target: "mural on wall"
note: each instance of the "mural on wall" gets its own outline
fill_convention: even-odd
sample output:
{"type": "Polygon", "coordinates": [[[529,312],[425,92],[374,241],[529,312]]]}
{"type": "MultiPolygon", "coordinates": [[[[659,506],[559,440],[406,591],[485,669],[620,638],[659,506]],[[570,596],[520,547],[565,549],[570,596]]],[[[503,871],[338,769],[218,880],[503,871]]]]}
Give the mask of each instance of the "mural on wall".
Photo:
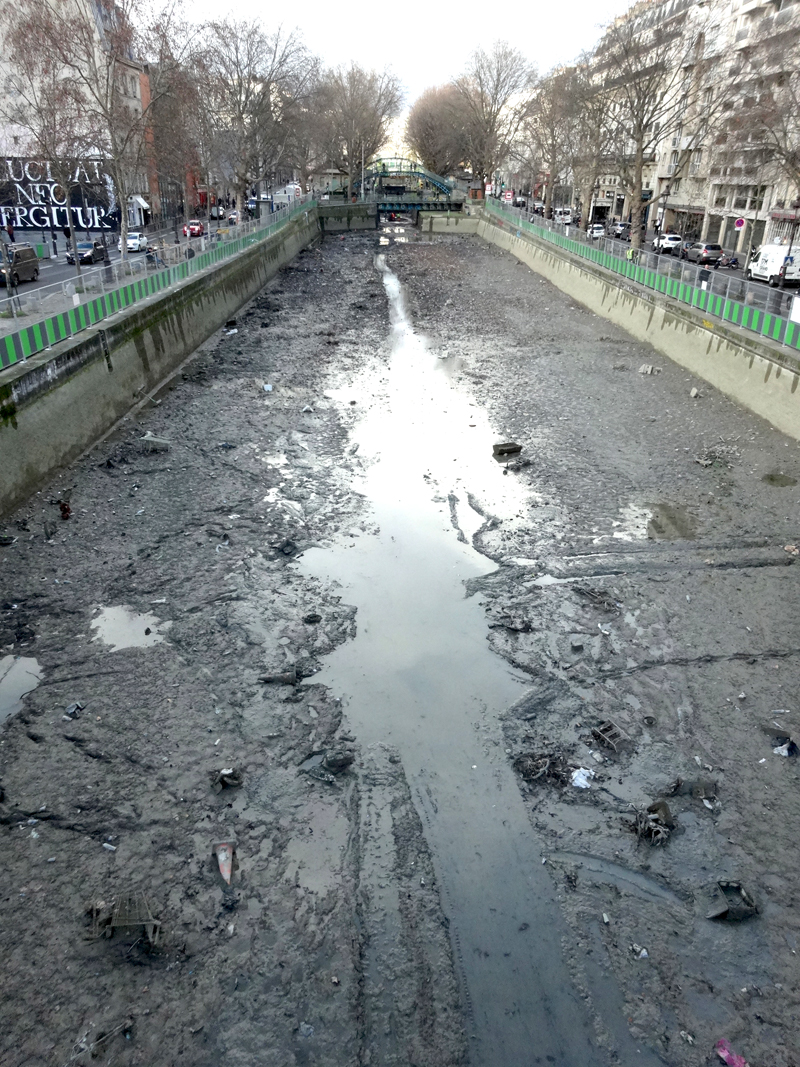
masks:
{"type": "Polygon", "coordinates": [[[0,164],[0,226],[5,227],[10,223],[17,230],[61,231],[68,226],[74,226],[77,231],[99,232],[117,230],[117,213],[110,210],[107,180],[100,160],[76,161],[71,168],[73,184],[69,195],[53,176],[51,164],[47,161],[7,156],[0,164]]]}

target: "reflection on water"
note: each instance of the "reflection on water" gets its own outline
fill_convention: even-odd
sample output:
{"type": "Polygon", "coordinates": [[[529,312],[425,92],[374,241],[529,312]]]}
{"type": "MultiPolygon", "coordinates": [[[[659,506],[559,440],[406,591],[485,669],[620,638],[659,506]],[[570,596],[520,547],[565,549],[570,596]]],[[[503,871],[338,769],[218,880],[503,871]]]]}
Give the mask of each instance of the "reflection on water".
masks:
{"type": "Polygon", "coordinates": [[[97,631],[94,638],[110,646],[112,651],[133,647],[149,647],[162,642],[165,636],[162,631],[171,627],[171,622],[160,622],[155,615],[148,613],[137,613],[127,606],[115,606],[101,609],[91,624],[92,629],[97,631]]]}
{"type": "Polygon", "coordinates": [[[23,705],[23,697],[37,687],[43,675],[42,669],[35,658],[9,655],[0,658],[0,723],[13,714],[21,710],[23,705]]]}
{"type": "MultiPolygon", "coordinates": [[[[321,579],[339,583],[344,600],[357,606],[358,636],[327,657],[325,669],[314,678],[344,698],[349,722],[364,746],[381,741],[398,746],[443,887],[443,902],[458,942],[475,1065],[529,1063],[533,1056],[594,1067],[584,1010],[574,994],[561,955],[563,927],[521,797],[503,749],[498,715],[524,691],[525,681],[489,649],[484,611],[477,598],[465,598],[464,581],[491,569],[491,563],[471,547],[471,537],[487,514],[515,519],[523,504],[522,488],[493,461],[492,444],[497,439],[484,413],[454,389],[437,356],[411,326],[400,282],[379,254],[376,260],[389,300],[393,344],[383,400],[370,407],[373,397],[365,392],[366,416],[354,434],[369,465],[362,485],[378,527],[377,536],[359,538],[355,546],[307,550],[300,566],[321,579]],[[536,940],[522,943],[519,931],[523,922],[538,931],[536,940]],[[451,514],[466,538],[460,541],[451,514]]],[[[353,397],[353,388],[341,392],[346,403],[353,397]]]]}

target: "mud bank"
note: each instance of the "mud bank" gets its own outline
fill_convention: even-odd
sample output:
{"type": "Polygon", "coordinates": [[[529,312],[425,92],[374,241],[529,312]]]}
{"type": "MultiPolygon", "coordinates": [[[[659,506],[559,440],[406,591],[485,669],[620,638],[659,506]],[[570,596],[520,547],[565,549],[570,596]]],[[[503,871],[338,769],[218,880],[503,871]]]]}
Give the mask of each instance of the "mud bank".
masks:
{"type": "Polygon", "coordinates": [[[766,723],[797,719],[796,563],[798,446],[477,240],[446,236],[421,239],[393,230],[332,240],[299,258],[240,315],[236,333],[219,333],[153,404],[9,519],[0,551],[2,654],[34,661],[42,677],[0,734],[0,830],[7,885],[0,907],[5,980],[0,1059],[5,1064],[281,1065],[302,1064],[493,1065],[490,1023],[509,1067],[536,1062],[691,1064],[715,1062],[714,1043],[724,1037],[754,1065],[797,1063],[797,758],[779,755],[766,723]],[[555,1008],[575,1005],[573,1033],[556,1025],[564,1049],[580,1038],[582,1060],[524,1035],[529,972],[562,973],[555,1008]],[[137,929],[97,937],[85,908],[141,890],[161,927],[156,947],[137,929]],[[667,797],[675,824],[663,848],[641,841],[624,824],[680,779],[712,779],[715,789],[667,797]],[[514,885],[490,805],[506,806],[534,911],[492,915],[514,885]],[[375,254],[400,281],[420,369],[397,366],[388,295],[375,254]],[[707,920],[710,884],[739,879],[754,896],[759,914],[740,923],[707,920]],[[517,771],[545,753],[553,766],[594,770],[588,790],[517,771]],[[386,445],[400,413],[398,378],[417,431],[406,452],[386,445]],[[394,536],[397,564],[376,595],[370,563],[394,536]],[[212,845],[236,839],[232,885],[221,880],[212,845]],[[93,626],[124,606],[137,640],[93,626]],[[327,752],[346,769],[311,778],[300,765],[327,752]],[[501,438],[524,445],[504,474],[490,455],[501,438]],[[616,753],[591,734],[607,718],[627,736],[616,753]],[[219,770],[233,768],[243,783],[213,791],[219,770]],[[440,404],[445,437],[422,434],[440,404]],[[486,910],[485,944],[461,936],[480,922],[486,910]],[[171,444],[160,452],[140,441],[147,431],[171,444]],[[295,670],[298,684],[260,680],[295,670]],[[474,840],[455,852],[469,823],[474,840]]]}

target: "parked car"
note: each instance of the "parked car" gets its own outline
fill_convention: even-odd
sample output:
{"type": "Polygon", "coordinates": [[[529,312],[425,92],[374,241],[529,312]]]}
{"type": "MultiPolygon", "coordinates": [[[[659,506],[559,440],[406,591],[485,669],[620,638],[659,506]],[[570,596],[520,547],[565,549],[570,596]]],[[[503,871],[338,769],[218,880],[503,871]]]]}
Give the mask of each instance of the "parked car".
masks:
{"type": "Polygon", "coordinates": [[[0,284],[7,287],[9,274],[10,275],[12,286],[16,287],[21,281],[36,281],[39,276],[39,260],[35,251],[31,246],[24,244],[18,244],[8,248],[8,257],[11,262],[5,262],[7,257],[3,257],[5,264],[0,271],[0,284]]]}
{"type": "Polygon", "coordinates": [[[676,252],[679,254],[683,243],[683,239],[680,234],[666,233],[655,238],[653,242],[653,249],[666,254],[672,254],[676,252]]]}
{"type": "MultiPolygon", "coordinates": [[[[101,241],[97,240],[89,241],[77,242],[77,248],[80,265],[91,265],[97,262],[104,261],[106,253],[105,247],[101,241]]],[[[74,265],[75,259],[71,246],[67,251],[66,256],[67,263],[74,265]]]]}
{"type": "MultiPolygon", "coordinates": [[[[145,251],[147,246],[147,240],[146,236],[143,232],[135,231],[129,231],[127,235],[127,251],[132,252],[145,251]]],[[[118,243],[118,250],[122,251],[122,240],[120,236],[118,243]]]]}
{"type": "Polygon", "coordinates": [[[746,273],[748,279],[754,278],[768,282],[771,286],[776,287],[780,284],[782,269],[785,265],[786,283],[800,283],[800,255],[788,256],[789,250],[788,245],[780,245],[773,244],[762,246],[751,258],[746,273]],[[791,261],[785,264],[787,258],[791,261]]]}
{"type": "Polygon", "coordinates": [[[596,240],[606,235],[605,226],[601,223],[594,223],[589,228],[587,232],[588,237],[592,240],[596,240]]]}
{"type": "Polygon", "coordinates": [[[202,221],[195,219],[193,219],[183,226],[183,235],[186,236],[196,237],[204,235],[204,227],[202,221]]]}
{"type": "Polygon", "coordinates": [[[688,261],[704,264],[712,263],[719,259],[722,255],[722,249],[721,245],[713,243],[699,241],[691,244],[686,251],[686,257],[688,261]]]}
{"type": "Polygon", "coordinates": [[[240,215],[238,211],[234,210],[229,213],[228,218],[228,222],[233,225],[238,224],[240,219],[240,215]]]}
{"type": "Polygon", "coordinates": [[[612,225],[610,232],[612,236],[618,239],[630,241],[631,227],[630,222],[618,221],[612,225]]]}

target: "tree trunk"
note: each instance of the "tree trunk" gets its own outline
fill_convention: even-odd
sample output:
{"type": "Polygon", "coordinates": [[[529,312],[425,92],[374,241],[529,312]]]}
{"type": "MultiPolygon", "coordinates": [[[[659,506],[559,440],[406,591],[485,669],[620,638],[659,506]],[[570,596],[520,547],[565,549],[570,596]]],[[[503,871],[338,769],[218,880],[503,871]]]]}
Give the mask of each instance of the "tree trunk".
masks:
{"type": "Polygon", "coordinates": [[[552,219],[553,215],[553,203],[554,181],[552,167],[548,174],[545,187],[545,203],[544,208],[546,219],[552,219]]]}
{"type": "Polygon", "coordinates": [[[641,138],[637,140],[634,162],[633,183],[631,206],[631,246],[635,249],[640,249],[642,245],[641,223],[643,211],[642,191],[643,175],[643,150],[641,138]]]}

